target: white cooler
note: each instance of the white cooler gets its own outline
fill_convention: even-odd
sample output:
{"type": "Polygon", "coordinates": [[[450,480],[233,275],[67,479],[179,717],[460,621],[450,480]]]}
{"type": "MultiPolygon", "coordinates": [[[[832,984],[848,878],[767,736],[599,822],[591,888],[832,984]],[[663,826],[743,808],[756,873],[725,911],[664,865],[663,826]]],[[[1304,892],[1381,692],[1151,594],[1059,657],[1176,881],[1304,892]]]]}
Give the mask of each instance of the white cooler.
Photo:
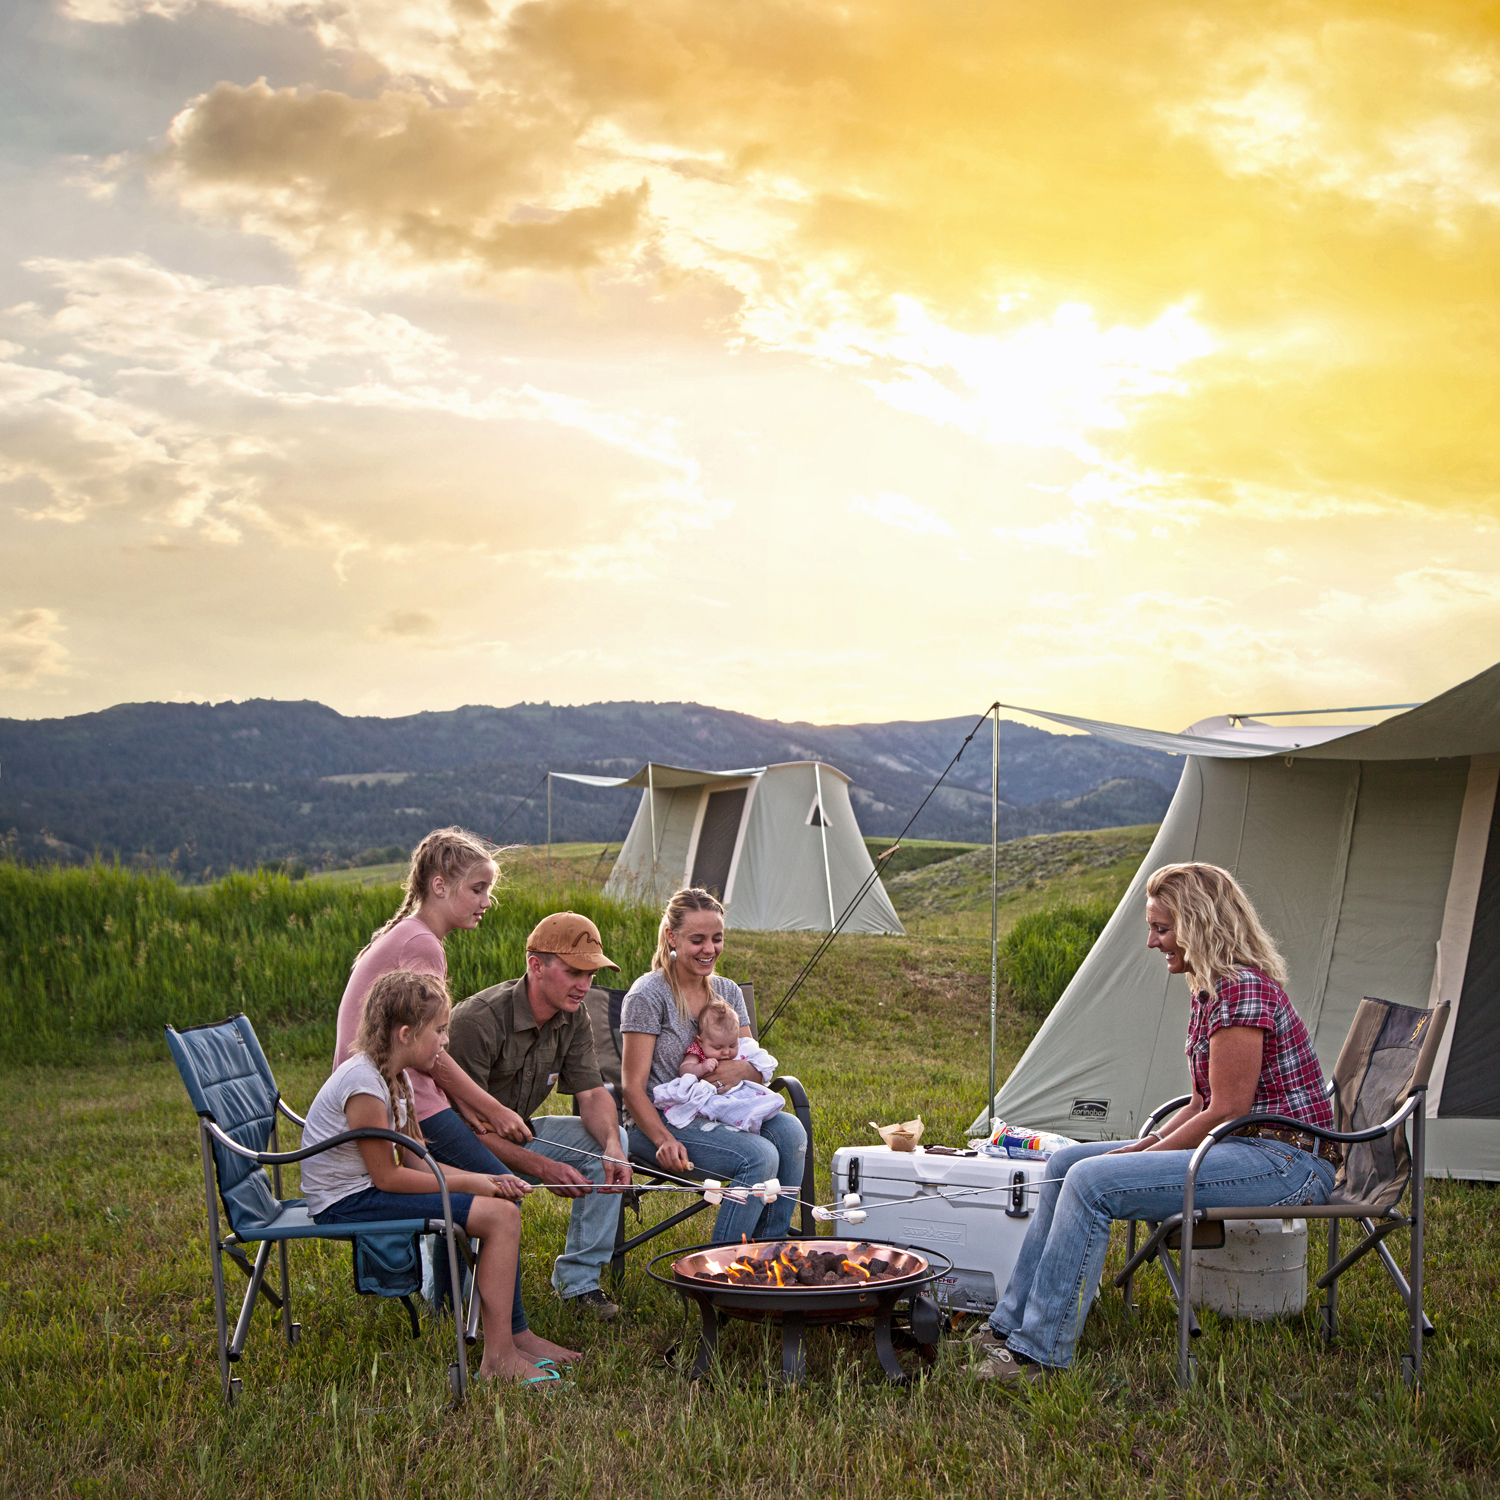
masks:
{"type": "Polygon", "coordinates": [[[861,1226],[831,1225],[828,1230],[843,1237],[863,1236],[909,1248],[937,1251],[953,1261],[953,1271],[932,1286],[937,1299],[952,1310],[990,1311],[1004,1292],[1037,1204],[1037,1182],[1048,1175],[1048,1162],[975,1155],[936,1154],[919,1148],[914,1152],[894,1152],[883,1146],[838,1148],[831,1163],[835,1199],[850,1191],[858,1192],[868,1216],[861,1226]],[[977,1188],[991,1190],[949,1202],[941,1194],[977,1188]]]}

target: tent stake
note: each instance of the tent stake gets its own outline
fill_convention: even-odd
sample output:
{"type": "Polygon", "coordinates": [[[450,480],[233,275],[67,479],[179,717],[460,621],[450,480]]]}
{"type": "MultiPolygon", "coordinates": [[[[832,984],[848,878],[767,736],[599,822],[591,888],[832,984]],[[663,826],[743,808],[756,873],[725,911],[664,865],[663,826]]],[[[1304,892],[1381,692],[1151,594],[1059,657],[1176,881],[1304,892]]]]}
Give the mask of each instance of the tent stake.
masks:
{"type": "Polygon", "coordinates": [[[999,706],[996,702],[991,711],[993,729],[992,738],[991,793],[992,830],[992,877],[990,971],[990,1021],[987,1111],[987,1135],[993,1134],[994,1118],[998,972],[998,830],[999,706]]]}

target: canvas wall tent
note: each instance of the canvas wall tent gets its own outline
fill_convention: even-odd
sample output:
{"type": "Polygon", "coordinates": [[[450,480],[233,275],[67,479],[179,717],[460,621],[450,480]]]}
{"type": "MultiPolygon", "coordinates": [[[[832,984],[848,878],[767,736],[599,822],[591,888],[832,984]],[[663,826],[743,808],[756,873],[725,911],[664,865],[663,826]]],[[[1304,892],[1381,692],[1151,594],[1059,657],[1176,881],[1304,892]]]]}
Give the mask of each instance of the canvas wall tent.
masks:
{"type": "Polygon", "coordinates": [[[1428,1165],[1432,1174],[1500,1181],[1500,831],[1496,792],[1500,771],[1500,665],[1424,704],[1372,727],[1291,727],[1227,719],[1207,720],[1176,736],[1045,713],[1044,718],[1188,756],[1178,790],[1147,858],[1097,943],[997,1096],[995,1113],[1008,1121],[1094,1139],[1132,1136],[1152,1106],[1189,1088],[1183,1048],[1189,1002],[1185,987],[1145,945],[1144,886],[1148,873],[1164,864],[1198,859],[1230,868],[1244,884],[1289,962],[1291,997],[1309,1027],[1325,1070],[1331,1068],[1361,995],[1422,1007],[1447,999],[1454,1009],[1428,1094],[1428,1165]]]}
{"type": "MultiPolygon", "coordinates": [[[[650,763],[629,779],[552,773],[587,785],[642,788],[641,802],[604,891],[657,904],[686,884],[714,891],[726,906],[726,925],[742,929],[830,931],[873,868],[850,804],[847,775],[823,762],[801,761],[763,767],[717,772],[650,763]]],[[[881,883],[876,879],[846,923],[843,931],[900,934],[905,931],[881,883]]]]}

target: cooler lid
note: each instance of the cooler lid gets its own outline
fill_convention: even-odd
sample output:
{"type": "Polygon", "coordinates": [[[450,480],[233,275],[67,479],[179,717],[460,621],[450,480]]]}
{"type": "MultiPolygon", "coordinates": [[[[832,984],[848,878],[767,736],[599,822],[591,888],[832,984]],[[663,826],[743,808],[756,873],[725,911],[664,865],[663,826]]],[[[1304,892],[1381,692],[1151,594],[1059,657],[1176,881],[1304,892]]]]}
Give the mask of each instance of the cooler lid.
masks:
{"type": "Polygon", "coordinates": [[[884,1145],[867,1147],[843,1147],[835,1153],[836,1168],[847,1171],[848,1158],[859,1157],[861,1184],[877,1181],[941,1184],[956,1187],[996,1187],[1013,1182],[1016,1171],[1022,1171],[1028,1180],[1046,1169],[1046,1161],[1001,1158],[982,1155],[975,1157],[936,1155],[926,1151],[894,1152],[884,1145]]]}

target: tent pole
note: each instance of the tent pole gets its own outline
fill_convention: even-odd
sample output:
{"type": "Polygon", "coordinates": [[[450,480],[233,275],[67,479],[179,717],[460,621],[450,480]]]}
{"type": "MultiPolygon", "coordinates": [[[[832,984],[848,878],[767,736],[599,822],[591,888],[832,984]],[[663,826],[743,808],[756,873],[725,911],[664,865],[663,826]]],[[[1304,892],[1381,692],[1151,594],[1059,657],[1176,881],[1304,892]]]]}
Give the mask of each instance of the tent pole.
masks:
{"type": "Polygon", "coordinates": [[[837,915],[835,910],[831,886],[831,876],[827,845],[827,822],[822,796],[820,768],[818,763],[814,761],[815,782],[822,849],[830,917],[830,933],[837,925],[837,915]]]}
{"type": "Polygon", "coordinates": [[[992,755],[991,778],[992,855],[991,928],[990,961],[990,1021],[987,1111],[987,1136],[994,1130],[995,1071],[998,974],[998,836],[999,706],[997,702],[992,709],[992,755]]]}
{"type": "Polygon", "coordinates": [[[650,900],[653,904],[657,898],[657,862],[658,854],[656,814],[654,792],[654,775],[652,763],[648,761],[647,769],[648,779],[648,791],[651,823],[652,845],[652,855],[650,875],[650,900]]]}
{"type": "Polygon", "coordinates": [[[550,770],[547,774],[547,839],[546,878],[548,889],[551,889],[551,856],[552,834],[552,778],[550,770]]]}

